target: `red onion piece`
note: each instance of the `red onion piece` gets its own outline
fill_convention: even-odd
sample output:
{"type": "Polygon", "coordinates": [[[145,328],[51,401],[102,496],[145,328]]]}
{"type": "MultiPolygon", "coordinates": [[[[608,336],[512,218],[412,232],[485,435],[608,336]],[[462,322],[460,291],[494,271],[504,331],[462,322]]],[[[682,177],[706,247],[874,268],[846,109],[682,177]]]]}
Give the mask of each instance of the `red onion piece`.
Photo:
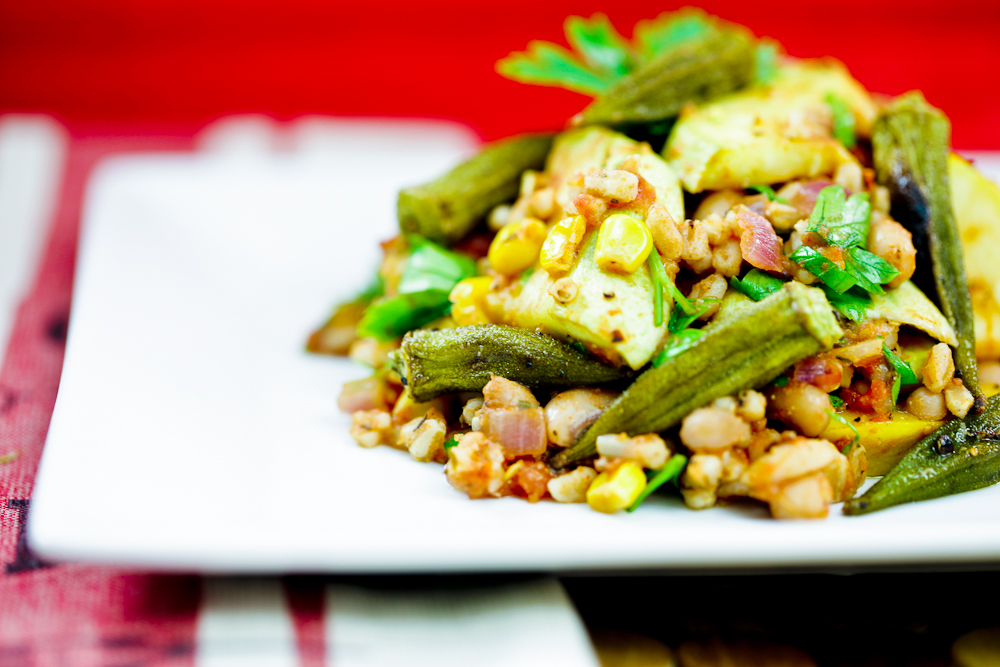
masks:
{"type": "Polygon", "coordinates": [[[541,408],[503,408],[497,409],[483,408],[483,430],[487,437],[502,446],[507,458],[530,455],[537,456],[545,452],[547,443],[544,413],[541,408]]]}
{"type": "Polygon", "coordinates": [[[740,206],[735,211],[736,217],[742,231],[740,245],[743,259],[758,269],[778,272],[782,271],[782,245],[770,222],[765,218],[744,206],[740,206]]]}

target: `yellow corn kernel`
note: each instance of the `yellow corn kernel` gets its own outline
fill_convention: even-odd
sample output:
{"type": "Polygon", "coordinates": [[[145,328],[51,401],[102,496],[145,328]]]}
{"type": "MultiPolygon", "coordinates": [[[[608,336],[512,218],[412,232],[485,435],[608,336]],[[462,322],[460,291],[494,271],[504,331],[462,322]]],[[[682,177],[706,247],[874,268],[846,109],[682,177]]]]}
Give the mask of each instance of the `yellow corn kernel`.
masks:
{"type": "Polygon", "coordinates": [[[641,466],[634,462],[626,461],[616,468],[599,474],[590,485],[586,495],[588,503],[592,509],[606,513],[612,513],[627,508],[635,501],[645,488],[647,482],[646,477],[641,466]]]}
{"type": "Polygon", "coordinates": [[[625,214],[615,214],[608,217],[600,227],[594,255],[596,263],[603,270],[632,274],[644,263],[653,247],[652,234],[645,223],[625,214]]]}
{"type": "Polygon", "coordinates": [[[532,218],[526,218],[519,222],[507,225],[500,230],[494,238],[489,249],[488,256],[492,268],[499,273],[508,276],[513,276],[534,265],[537,260],[547,232],[546,226],[539,220],[532,218]]]}
{"type": "Polygon", "coordinates": [[[540,266],[551,275],[561,275],[567,273],[572,267],[576,257],[576,253],[586,231],[586,221],[581,215],[564,218],[550,229],[541,250],[540,259],[540,266]]]}
{"type": "Polygon", "coordinates": [[[449,299],[452,303],[451,315],[458,326],[464,326],[476,324],[487,324],[492,322],[486,313],[485,298],[489,291],[492,280],[489,276],[482,276],[465,279],[456,284],[449,295],[449,299]]]}

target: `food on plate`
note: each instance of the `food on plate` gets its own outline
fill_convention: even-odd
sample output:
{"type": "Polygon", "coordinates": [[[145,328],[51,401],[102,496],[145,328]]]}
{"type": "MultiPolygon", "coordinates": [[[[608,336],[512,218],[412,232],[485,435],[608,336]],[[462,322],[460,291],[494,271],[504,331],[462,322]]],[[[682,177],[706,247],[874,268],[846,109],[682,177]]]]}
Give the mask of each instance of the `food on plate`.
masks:
{"type": "MultiPolygon", "coordinates": [[[[448,483],[471,498],[509,497],[587,503],[599,512],[633,511],[659,489],[675,489],[689,508],[704,509],[733,498],[763,501],[778,518],[819,518],[841,500],[850,514],[985,486],[1000,476],[1000,399],[985,399],[976,362],[1000,358],[1000,274],[982,240],[1000,240],[1000,191],[968,163],[950,155],[949,121],[917,92],[886,101],[870,94],[837,61],[789,59],[774,43],[693,9],[637,24],[632,41],[621,37],[604,16],[568,19],[565,30],[574,50],[537,42],[499,62],[498,71],[516,80],[568,87],[596,98],[561,131],[502,139],[430,184],[403,189],[398,200],[400,235],[386,242],[375,287],[338,309],[306,346],[312,351],[345,354],[374,368],[372,377],[345,384],[338,406],[352,415],[351,435],[364,447],[387,445],[408,451],[418,461],[442,463],[448,483]],[[852,500],[868,474],[887,476],[861,498],[852,500]]],[[[983,366],[986,388],[1000,375],[999,364],[983,366]]]]}

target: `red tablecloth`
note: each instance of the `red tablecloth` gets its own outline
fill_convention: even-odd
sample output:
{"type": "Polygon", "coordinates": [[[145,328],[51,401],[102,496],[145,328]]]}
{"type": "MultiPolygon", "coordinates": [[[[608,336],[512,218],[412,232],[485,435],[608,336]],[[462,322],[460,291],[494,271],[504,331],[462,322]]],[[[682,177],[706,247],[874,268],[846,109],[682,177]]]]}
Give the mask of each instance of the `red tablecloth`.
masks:
{"type": "MultiPolygon", "coordinates": [[[[188,150],[194,143],[191,135],[166,136],[90,136],[71,139],[62,193],[34,283],[21,305],[0,373],[0,453],[20,452],[14,461],[0,466],[0,606],[0,666],[103,665],[181,666],[193,664],[196,620],[200,593],[200,577],[149,574],[83,565],[53,565],[41,561],[28,550],[24,536],[33,485],[58,388],[67,330],[82,197],[87,179],[96,163],[108,155],[136,151],[188,150]]],[[[323,665],[322,585],[286,581],[302,665],[323,665]]],[[[101,490],[95,487],[92,496],[78,499],[97,512],[102,511],[101,490]]]]}

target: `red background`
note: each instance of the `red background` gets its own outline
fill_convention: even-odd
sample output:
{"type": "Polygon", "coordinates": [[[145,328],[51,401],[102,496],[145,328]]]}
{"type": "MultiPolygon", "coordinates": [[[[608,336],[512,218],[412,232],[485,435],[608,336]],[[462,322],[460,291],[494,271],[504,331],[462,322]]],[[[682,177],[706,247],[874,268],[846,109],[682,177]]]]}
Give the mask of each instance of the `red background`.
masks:
{"type": "MultiPolygon", "coordinates": [[[[635,21],[681,5],[644,2],[569,1],[476,3],[451,0],[342,2],[305,0],[0,0],[0,111],[52,112],[78,133],[104,127],[190,131],[226,113],[263,112],[283,119],[305,114],[424,116],[453,119],[468,123],[487,139],[522,130],[558,126],[586,102],[573,93],[507,82],[492,70],[497,59],[537,38],[563,42],[560,26],[565,15],[605,11],[626,36],[635,21]]],[[[1000,1],[945,2],[924,0],[845,1],[836,3],[778,0],[703,2],[704,8],[782,42],[790,54],[802,57],[832,55],[844,61],[860,81],[874,91],[893,94],[917,87],[953,118],[955,147],[1000,149],[1000,1]]]]}

